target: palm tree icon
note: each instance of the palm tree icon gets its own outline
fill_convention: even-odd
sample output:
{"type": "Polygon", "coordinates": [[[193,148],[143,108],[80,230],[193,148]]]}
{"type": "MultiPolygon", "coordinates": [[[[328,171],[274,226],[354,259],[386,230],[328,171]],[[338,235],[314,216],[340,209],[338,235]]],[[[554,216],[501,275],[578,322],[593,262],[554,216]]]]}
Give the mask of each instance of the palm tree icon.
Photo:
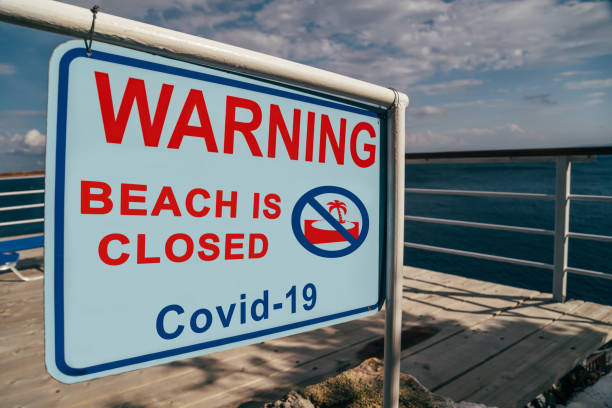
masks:
{"type": "Polygon", "coordinates": [[[347,213],[347,207],[345,203],[338,200],[333,200],[335,201],[328,202],[327,205],[329,208],[328,210],[331,214],[333,210],[336,210],[338,214],[338,219],[341,224],[345,222],[342,217],[342,212],[347,213]]]}

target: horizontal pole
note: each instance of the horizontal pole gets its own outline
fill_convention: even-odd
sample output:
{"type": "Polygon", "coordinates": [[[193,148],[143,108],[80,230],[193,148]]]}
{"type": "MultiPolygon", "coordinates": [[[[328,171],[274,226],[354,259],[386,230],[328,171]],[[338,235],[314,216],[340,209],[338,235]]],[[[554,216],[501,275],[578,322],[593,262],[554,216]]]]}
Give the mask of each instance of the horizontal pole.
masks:
{"type": "Polygon", "coordinates": [[[4,222],[0,223],[0,227],[7,226],[18,225],[32,223],[44,222],[44,218],[37,218],[39,219],[23,220],[16,221],[4,222]]]}
{"type": "Polygon", "coordinates": [[[612,242],[612,236],[600,235],[592,234],[580,233],[572,232],[568,232],[567,235],[568,237],[573,238],[588,240],[600,241],[605,242],[612,242]]]}
{"type": "Polygon", "coordinates": [[[481,191],[473,190],[461,190],[439,189],[406,188],[404,192],[409,193],[424,194],[447,195],[473,196],[492,197],[513,198],[534,199],[554,200],[555,196],[552,194],[526,193],[508,192],[481,191]]]}
{"type": "Polygon", "coordinates": [[[38,190],[30,190],[16,191],[4,192],[0,192],[0,197],[5,196],[14,196],[18,195],[35,194],[40,194],[44,193],[45,189],[40,189],[38,190]]]}
{"type": "Polygon", "coordinates": [[[589,201],[608,202],[612,202],[612,196],[590,195],[582,195],[570,194],[569,197],[570,200],[585,201],[589,201]]]}
{"type": "MultiPolygon", "coordinates": [[[[558,156],[498,156],[493,157],[468,157],[446,158],[406,158],[406,164],[441,164],[464,163],[468,164],[487,163],[535,163],[556,162],[558,156]]],[[[597,159],[595,155],[590,156],[568,156],[568,159],[573,162],[593,162],[597,159]]]]}
{"type": "Polygon", "coordinates": [[[404,242],[405,247],[449,254],[469,257],[506,263],[552,270],[554,265],[539,262],[499,256],[474,252],[452,249],[441,247],[427,245],[408,242],[404,242]]]}
{"type": "Polygon", "coordinates": [[[584,269],[579,268],[567,267],[566,270],[569,273],[577,274],[587,276],[605,279],[609,279],[612,280],[612,274],[603,273],[601,272],[584,269]]]}
{"type": "Polygon", "coordinates": [[[40,203],[38,204],[34,204],[22,205],[6,207],[1,207],[0,210],[1,211],[20,210],[22,209],[35,208],[44,207],[44,203],[40,203]]]}
{"type": "Polygon", "coordinates": [[[466,221],[436,218],[413,216],[406,215],[404,219],[408,221],[424,222],[429,223],[435,223],[458,226],[467,227],[498,230],[547,235],[553,235],[554,231],[550,230],[535,228],[514,226],[495,224],[483,223],[466,221]]]}
{"type": "Polygon", "coordinates": [[[40,175],[7,175],[7,176],[0,174],[0,182],[8,180],[13,180],[30,179],[34,179],[39,178],[44,179],[44,174],[40,175]]]}
{"type": "MultiPolygon", "coordinates": [[[[334,94],[385,107],[391,106],[396,99],[396,93],[388,88],[283,59],[168,29],[116,16],[98,11],[93,36],[93,53],[96,49],[95,42],[99,41],[201,65],[211,66],[253,75],[334,94]]],[[[89,9],[54,1],[42,0],[35,1],[11,0],[0,0],[0,20],[29,27],[82,38],[89,38],[92,24],[92,13],[89,9]]],[[[399,99],[404,105],[408,105],[408,97],[400,92],[399,99]]]]}
{"type": "Polygon", "coordinates": [[[574,156],[592,156],[597,155],[612,154],[612,145],[607,146],[572,147],[554,148],[511,149],[468,151],[425,152],[413,153],[406,153],[405,160],[431,159],[481,158],[489,158],[510,157],[514,158],[525,157],[539,157],[541,158],[563,156],[569,156],[573,160],[580,159],[580,157],[571,157],[574,156]]]}

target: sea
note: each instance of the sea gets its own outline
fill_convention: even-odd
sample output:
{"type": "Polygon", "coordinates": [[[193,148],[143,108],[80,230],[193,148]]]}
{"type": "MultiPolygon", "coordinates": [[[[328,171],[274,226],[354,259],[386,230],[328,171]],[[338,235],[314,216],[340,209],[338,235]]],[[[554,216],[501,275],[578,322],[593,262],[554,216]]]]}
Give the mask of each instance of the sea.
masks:
{"type": "MultiPolygon", "coordinates": [[[[483,163],[479,164],[415,164],[406,166],[406,186],[414,188],[497,191],[555,194],[555,163],[483,163]]],[[[406,211],[408,215],[547,229],[554,230],[554,201],[527,199],[406,194],[406,211]]],[[[406,221],[405,226],[405,241],[436,246],[553,264],[553,236],[406,221]]],[[[535,268],[408,248],[404,252],[404,264],[487,281],[548,292],[552,292],[552,270],[535,268]]],[[[571,194],[612,196],[612,156],[601,155],[593,162],[572,162],[571,194]]],[[[571,201],[569,231],[612,236],[612,202],[571,201]]],[[[612,274],[612,242],[589,241],[571,238],[569,244],[568,266],[612,274]]],[[[612,305],[612,280],[569,274],[567,282],[568,298],[575,298],[612,305]]]]}
{"type": "MultiPolygon", "coordinates": [[[[406,164],[406,187],[440,189],[500,191],[554,194],[555,184],[555,163],[485,163],[479,164],[406,164]]],[[[406,194],[406,214],[418,216],[550,229],[554,229],[554,201],[543,200],[415,194],[406,194]]],[[[405,221],[405,241],[548,263],[553,264],[553,236],[405,221]]],[[[552,292],[552,272],[548,270],[407,248],[404,254],[404,264],[477,279],[548,292],[552,292]]],[[[612,196],[612,156],[598,156],[594,162],[572,162],[572,192],[576,194],[612,196]]],[[[612,236],[612,203],[572,201],[570,211],[570,231],[612,236]]],[[[612,242],[587,241],[571,238],[569,246],[569,266],[612,274],[612,242]]],[[[612,280],[569,274],[567,285],[568,298],[574,298],[612,305],[612,280]]],[[[44,189],[43,178],[21,180],[0,179],[0,192],[7,191],[44,189]]],[[[43,232],[43,223],[13,226],[0,226],[0,237],[43,232]]],[[[43,218],[43,208],[0,212],[0,222],[20,219],[43,218]]],[[[43,194],[0,197],[0,207],[43,202],[43,194]]]]}

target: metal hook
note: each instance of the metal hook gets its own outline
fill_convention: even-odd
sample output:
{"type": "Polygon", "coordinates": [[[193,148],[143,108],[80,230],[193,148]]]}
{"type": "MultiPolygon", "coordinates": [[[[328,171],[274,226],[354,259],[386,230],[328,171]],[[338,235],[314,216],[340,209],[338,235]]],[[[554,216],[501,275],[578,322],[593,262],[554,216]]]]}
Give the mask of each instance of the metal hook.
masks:
{"type": "Polygon", "coordinates": [[[395,88],[389,87],[388,89],[392,90],[394,93],[394,100],[392,104],[387,108],[387,111],[391,109],[396,106],[399,102],[400,97],[399,96],[399,90],[398,92],[395,88]]]}
{"type": "Polygon", "coordinates": [[[92,24],[89,33],[89,38],[84,40],[86,49],[86,55],[89,56],[92,54],[91,49],[93,41],[93,35],[95,26],[95,22],[97,13],[100,9],[100,5],[95,5],[89,10],[93,13],[92,24]],[[88,42],[89,39],[89,44],[88,42]]]}

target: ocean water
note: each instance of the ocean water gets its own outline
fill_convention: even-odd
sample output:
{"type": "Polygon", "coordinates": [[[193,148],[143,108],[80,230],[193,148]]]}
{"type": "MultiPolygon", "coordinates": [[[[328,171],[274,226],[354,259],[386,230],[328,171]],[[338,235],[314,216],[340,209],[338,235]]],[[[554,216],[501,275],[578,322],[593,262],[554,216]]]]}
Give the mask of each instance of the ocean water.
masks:
{"type": "MultiPolygon", "coordinates": [[[[406,186],[417,188],[438,188],[543,193],[554,194],[555,182],[555,170],[553,163],[505,163],[501,164],[431,164],[406,166],[406,186]]],[[[554,228],[554,205],[553,201],[499,198],[406,194],[406,213],[411,215],[550,229],[554,228]]],[[[553,236],[547,236],[415,222],[405,222],[405,241],[550,263],[553,263],[553,236]]],[[[405,264],[463,276],[548,292],[552,291],[552,271],[413,249],[405,249],[405,264]]],[[[572,163],[572,194],[612,195],[612,156],[599,156],[594,163],[572,163]]],[[[570,231],[612,236],[612,203],[592,202],[571,202],[570,231]]],[[[570,239],[568,265],[612,274],[612,243],[570,239]]],[[[612,305],[612,281],[569,274],[568,280],[568,297],[594,301],[612,305]]],[[[0,191],[44,189],[44,181],[40,178],[24,180],[0,180],[0,191]]],[[[43,232],[43,223],[0,227],[0,237],[43,232]]],[[[11,220],[43,217],[43,208],[0,212],[0,222],[11,220]]],[[[33,194],[17,197],[0,197],[0,206],[39,203],[43,202],[43,194],[33,194]]]]}
{"type": "MultiPolygon", "coordinates": [[[[431,164],[406,166],[406,187],[521,192],[555,194],[555,168],[553,163],[498,163],[494,164],[431,164]]],[[[549,229],[554,229],[554,202],[545,200],[406,194],[406,214],[420,216],[549,229]]],[[[405,226],[405,241],[549,263],[553,263],[553,236],[490,230],[406,221],[405,226]]],[[[552,271],[414,249],[406,249],[404,264],[484,280],[548,292],[552,292],[552,271]]],[[[599,156],[594,163],[572,163],[572,183],[571,190],[573,194],[612,195],[612,156],[599,156]]],[[[612,236],[612,203],[572,201],[570,209],[570,231],[612,236]]],[[[568,266],[612,274],[612,242],[604,242],[570,239],[568,266]]],[[[568,274],[568,297],[612,304],[612,280],[568,274]]]]}

